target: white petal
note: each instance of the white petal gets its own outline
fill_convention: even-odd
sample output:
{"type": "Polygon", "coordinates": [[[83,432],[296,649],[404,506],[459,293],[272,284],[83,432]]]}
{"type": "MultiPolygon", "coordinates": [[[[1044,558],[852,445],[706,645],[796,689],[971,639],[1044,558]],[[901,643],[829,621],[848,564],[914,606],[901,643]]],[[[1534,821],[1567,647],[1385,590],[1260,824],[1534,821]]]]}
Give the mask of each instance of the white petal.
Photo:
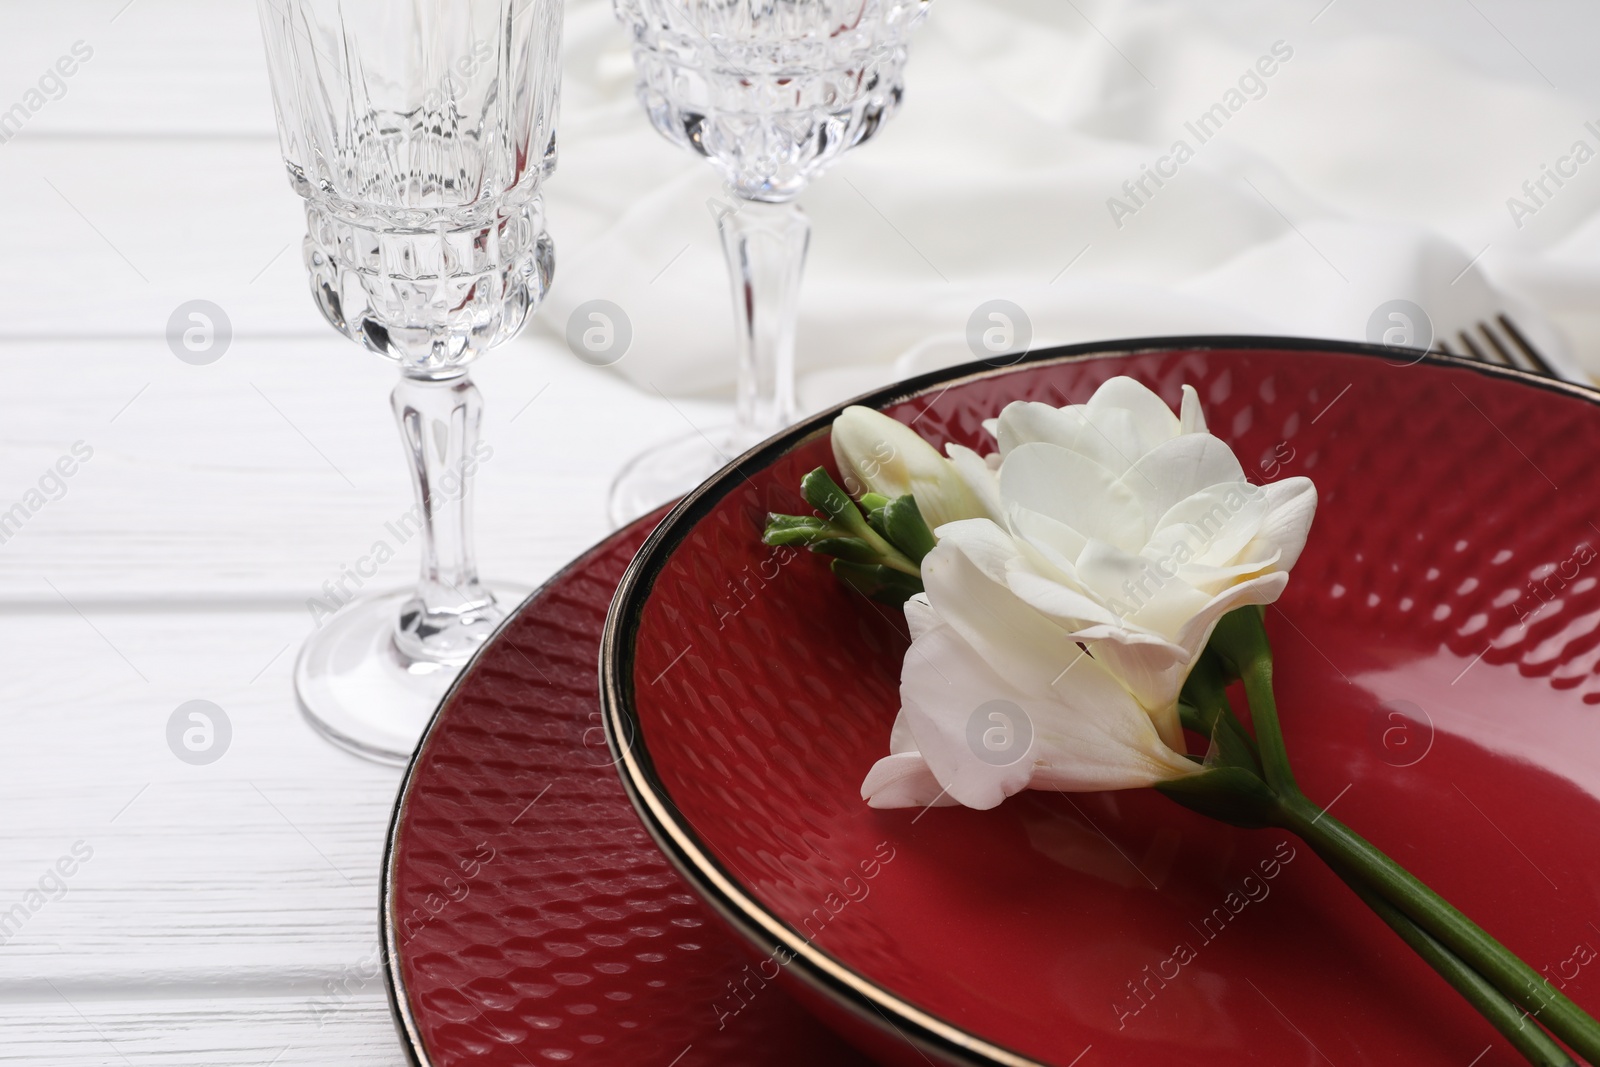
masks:
{"type": "Polygon", "coordinates": [[[1081,586],[1103,602],[1125,626],[1159,634],[1170,639],[1181,627],[1191,611],[1202,608],[1208,598],[1177,577],[1174,570],[1162,571],[1149,559],[1101,542],[1090,542],[1078,559],[1078,576],[1081,586]]]}
{"type": "Polygon", "coordinates": [[[922,562],[922,575],[928,599],[944,623],[956,630],[971,647],[1001,675],[1026,690],[1043,689],[1081,652],[1063,629],[1021,601],[1005,584],[991,579],[974,560],[967,556],[957,540],[943,539],[922,562]]]}
{"type": "Polygon", "coordinates": [[[1182,431],[1180,420],[1159,396],[1142,384],[1127,376],[1117,376],[1108,380],[1098,388],[1085,407],[1090,419],[1098,425],[1115,413],[1125,412],[1132,421],[1135,437],[1139,444],[1138,452],[1129,459],[1136,460],[1162,443],[1178,436],[1182,431]]]}
{"type": "Polygon", "coordinates": [[[1017,446],[1032,443],[1050,443],[1070,448],[1076,435],[1074,426],[1082,423],[1081,419],[1071,419],[1062,409],[1042,402],[1016,401],[1006,404],[998,418],[984,424],[997,439],[1002,458],[1017,446]]]}
{"type": "Polygon", "coordinates": [[[915,739],[908,721],[903,711],[898,713],[891,729],[889,749],[892,755],[916,752],[915,739]]]}
{"type": "Polygon", "coordinates": [[[1142,453],[1141,442],[1134,419],[1129,413],[1111,410],[1102,412],[1097,420],[1092,420],[1086,406],[1072,406],[1061,408],[1038,402],[1013,402],[1004,409],[997,425],[997,437],[1002,458],[1008,457],[1017,448],[1030,444],[1051,444],[1082,454],[1116,475],[1126,471],[1142,453]]]}
{"type": "Polygon", "coordinates": [[[1192,434],[1177,437],[1155,447],[1118,480],[1139,499],[1151,530],[1177,503],[1213,485],[1244,482],[1243,470],[1232,452],[1224,442],[1210,434],[1192,434]]]}
{"type": "Polygon", "coordinates": [[[1060,623],[1067,630],[1076,631],[1092,625],[1102,625],[1118,628],[1124,627],[1124,620],[1109,608],[1079,590],[1037,573],[1020,560],[1009,568],[1007,578],[1008,587],[1027,604],[1060,623]]]}
{"type": "Polygon", "coordinates": [[[916,745],[933,778],[955,800],[967,806],[988,809],[1028,786],[1034,770],[1031,730],[1011,736],[1021,750],[1003,764],[982,758],[970,740],[973,721],[976,716],[980,738],[990,726],[982,709],[999,701],[1009,701],[1009,708],[1021,709],[1020,695],[952,626],[940,626],[922,636],[907,652],[902,671],[900,693],[903,719],[908,723],[916,745]]]}
{"type": "Polygon", "coordinates": [[[1060,522],[1013,503],[1008,509],[1007,524],[1023,551],[1023,555],[1036,562],[1048,562],[1048,571],[1053,571],[1058,579],[1072,584],[1076,583],[1076,560],[1089,541],[1084,535],[1060,522]]]}
{"type": "Polygon", "coordinates": [[[1274,572],[1283,573],[1278,566],[1279,554],[1275,552],[1261,560],[1247,559],[1228,567],[1213,567],[1202,565],[1190,565],[1184,568],[1180,576],[1183,581],[1205,595],[1208,599],[1226,593],[1228,589],[1274,572]]]}
{"type": "Polygon", "coordinates": [[[1182,397],[1180,415],[1181,433],[1186,434],[1207,432],[1207,425],[1197,392],[1191,385],[1185,384],[1182,387],[1182,397]]]}
{"type": "Polygon", "coordinates": [[[1088,538],[1102,540],[1136,552],[1143,544],[1148,530],[1137,492],[1101,465],[1077,452],[1052,444],[1028,444],[1017,447],[1006,456],[1000,472],[1001,497],[1009,509],[1013,503],[1060,522],[1088,538]]]}
{"type": "Polygon", "coordinates": [[[1172,579],[1160,586],[1152,597],[1140,607],[1128,620],[1145,630],[1172,639],[1183,632],[1194,614],[1203,610],[1213,594],[1197,589],[1180,579],[1172,579]]]}
{"type": "Polygon", "coordinates": [[[1273,545],[1281,554],[1277,565],[1287,571],[1295,565],[1304,547],[1318,502],[1317,490],[1309,478],[1295,477],[1268,484],[1262,488],[1266,498],[1267,512],[1255,540],[1273,545]]]}
{"type": "Polygon", "coordinates": [[[972,492],[952,463],[940,456],[937,477],[928,477],[926,472],[916,472],[912,479],[912,491],[923,518],[931,530],[949,522],[979,517],[986,514],[987,509],[972,492]]]}
{"type": "Polygon", "coordinates": [[[859,406],[849,406],[835,418],[831,433],[831,447],[847,491],[856,496],[868,491],[894,498],[911,493],[911,465],[919,461],[924,464],[941,460],[938,453],[910,428],[880,412],[859,406]]]}
{"type": "Polygon", "coordinates": [[[1264,605],[1273,603],[1280,597],[1288,582],[1288,572],[1275,571],[1232,586],[1210,599],[1185,625],[1176,637],[1178,643],[1198,653],[1208,640],[1217,621],[1228,612],[1247,605],[1264,605]]]}
{"type": "Polygon", "coordinates": [[[1267,495],[1262,488],[1247,482],[1236,482],[1210,486],[1178,502],[1160,518],[1143,554],[1150,558],[1171,560],[1181,566],[1192,561],[1209,566],[1224,566],[1233,562],[1258,533],[1269,510],[1267,495]]]}
{"type": "Polygon", "coordinates": [[[1096,641],[1089,644],[1090,652],[1106,671],[1117,679],[1144,710],[1157,732],[1168,746],[1182,747],[1182,730],[1177,711],[1178,696],[1198,654],[1198,649],[1192,654],[1174,645],[1149,643],[1124,643],[1120,641],[1096,641]]]}
{"type": "Polygon", "coordinates": [[[995,523],[987,519],[970,519],[947,524],[934,531],[940,542],[947,542],[955,546],[993,582],[1002,585],[1006,584],[1007,564],[1019,555],[1019,546],[1011,535],[995,523]]]}
{"type": "MultiPolygon", "coordinates": [[[[951,797],[970,807],[989,808],[1031,784],[1069,790],[1132,789],[1193,772],[1200,768],[1163,744],[1147,713],[1092,659],[1079,652],[1056,684],[1030,692],[999,673],[951,627],[936,627],[907,654],[901,681],[902,710],[925,764],[951,797]],[[1000,735],[1025,748],[1015,753],[997,750],[1011,761],[1001,766],[977,752],[973,738],[982,743],[987,729],[1003,730],[1013,724],[1021,728],[1000,735]],[[1004,700],[1002,718],[991,721],[984,712],[1004,700]]],[[[887,781],[891,772],[873,770],[887,781]]]]}
{"type": "Polygon", "coordinates": [[[880,758],[869,771],[861,786],[861,796],[871,807],[881,809],[938,806],[953,806],[960,803],[944,791],[919,753],[913,751],[880,758]]]}
{"type": "Polygon", "coordinates": [[[835,418],[830,442],[847,491],[857,496],[868,490],[892,498],[913,494],[924,519],[932,529],[946,522],[983,514],[985,510],[954,466],[909,427],[877,411],[853,405],[835,418]]]}
{"type": "Polygon", "coordinates": [[[962,446],[949,444],[946,451],[958,477],[962,480],[982,509],[982,515],[998,522],[1003,521],[1004,514],[1001,500],[997,470],[975,452],[962,446]]]}
{"type": "Polygon", "coordinates": [[[1072,763],[1047,762],[1036,771],[1031,784],[1031,788],[1049,788],[1064,792],[1082,792],[1140,788],[1198,773],[1204,769],[1164,742],[1147,719],[1137,721],[1129,719],[1127,735],[1080,740],[1076,748],[1079,757],[1072,763]]]}
{"type": "Polygon", "coordinates": [[[935,626],[943,624],[929,602],[925,591],[914,595],[905,602],[903,609],[913,643],[920,635],[935,626]]]}

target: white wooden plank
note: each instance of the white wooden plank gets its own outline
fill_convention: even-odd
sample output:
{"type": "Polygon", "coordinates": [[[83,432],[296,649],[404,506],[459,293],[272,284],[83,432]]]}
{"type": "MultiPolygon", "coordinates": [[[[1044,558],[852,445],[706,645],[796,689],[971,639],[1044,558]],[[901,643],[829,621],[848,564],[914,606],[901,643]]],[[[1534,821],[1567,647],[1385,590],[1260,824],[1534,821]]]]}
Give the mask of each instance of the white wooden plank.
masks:
{"type": "Polygon", "coordinates": [[[7,617],[0,636],[29,668],[0,687],[7,743],[0,752],[0,964],[0,1000],[27,994],[47,978],[106,996],[118,989],[314,989],[371,953],[377,937],[376,901],[381,851],[400,771],[351,757],[319,739],[295,709],[289,673],[300,624],[292,612],[184,613],[102,616],[94,626],[72,614],[7,617]],[[166,741],[167,721],[180,703],[206,699],[221,707],[233,730],[229,746],[217,762],[197,767],[179,760],[166,741]]]}
{"type": "Polygon", "coordinates": [[[45,88],[46,103],[26,121],[23,138],[69,133],[120,137],[161,134],[273,137],[275,131],[254,2],[217,3],[192,0],[56,0],[48,5],[21,0],[0,0],[0,73],[0,110],[18,101],[79,41],[91,54],[65,82],[64,93],[49,82],[45,88]]]}
{"type": "MultiPolygon", "coordinates": [[[[198,784],[167,781],[86,790],[87,796],[49,798],[56,815],[33,819],[24,833],[4,835],[10,854],[2,868],[7,939],[0,953],[0,1000],[26,995],[48,979],[104,995],[130,989],[179,995],[205,990],[312,991],[372,953],[377,942],[377,872],[389,798],[373,791],[282,777],[198,784]],[[56,863],[73,855],[90,857],[67,878],[49,876],[56,863]],[[138,796],[114,824],[100,810],[116,811],[138,796]]],[[[22,800],[13,792],[3,798],[7,810],[20,812],[22,800]]]]}
{"type": "Polygon", "coordinates": [[[91,999],[63,986],[64,1001],[47,987],[39,998],[0,1005],[0,1063],[58,1067],[124,1067],[155,1063],[168,1067],[318,1067],[401,1067],[406,1061],[395,1038],[386,1003],[369,990],[347,997],[340,1008],[330,1011],[331,997],[242,997],[222,999],[91,999]]]}
{"type": "MultiPolygon", "coordinates": [[[[0,600],[42,605],[58,600],[46,580],[72,600],[264,597],[299,606],[381,539],[395,542],[384,526],[412,507],[408,477],[386,398],[395,374],[379,359],[327,331],[310,341],[239,339],[220,362],[203,368],[179,363],[160,341],[0,344],[0,359],[8,362],[8,393],[0,399],[0,512],[23,500],[47,470],[79,440],[95,451],[66,484],[65,495],[42,506],[0,549],[0,600]],[[36,394],[55,397],[48,406],[24,401],[36,394]]],[[[553,341],[536,337],[489,354],[476,371],[487,405],[484,438],[494,453],[480,468],[477,505],[480,558],[485,573],[534,584],[605,533],[604,504],[610,475],[645,443],[714,422],[717,406],[645,397],[609,375],[579,363],[553,341]]],[[[416,544],[393,543],[398,556],[382,567],[372,586],[406,584],[416,566],[416,544]]]]}
{"type": "Polygon", "coordinates": [[[180,303],[201,297],[222,306],[238,334],[312,334],[327,329],[309,299],[298,248],[305,227],[299,199],[287,186],[275,140],[235,141],[56,140],[22,138],[0,147],[0,199],[27,209],[7,212],[0,224],[6,254],[0,257],[0,283],[8,298],[2,334],[27,337],[164,335],[168,316],[180,303]]]}

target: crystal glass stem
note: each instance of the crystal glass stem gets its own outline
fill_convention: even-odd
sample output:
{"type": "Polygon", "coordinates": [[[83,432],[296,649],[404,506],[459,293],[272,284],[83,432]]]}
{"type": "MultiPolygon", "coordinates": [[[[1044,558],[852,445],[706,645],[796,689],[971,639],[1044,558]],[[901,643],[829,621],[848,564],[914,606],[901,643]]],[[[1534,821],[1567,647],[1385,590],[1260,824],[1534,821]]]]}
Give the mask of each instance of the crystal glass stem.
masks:
{"type": "Polygon", "coordinates": [[[719,212],[718,225],[730,273],[738,349],[738,370],[735,417],[729,444],[735,455],[792,424],[798,417],[795,384],[794,349],[800,286],[810,237],[810,222],[798,205],[740,199],[736,210],[719,212]]]}
{"type": "Polygon", "coordinates": [[[479,581],[474,554],[472,518],[472,486],[477,467],[493,452],[479,441],[482,395],[465,372],[443,378],[404,374],[390,397],[410,466],[416,504],[411,515],[421,536],[421,573],[416,591],[402,608],[395,632],[395,645],[412,665],[460,666],[472,655],[504,616],[493,596],[479,581]]]}

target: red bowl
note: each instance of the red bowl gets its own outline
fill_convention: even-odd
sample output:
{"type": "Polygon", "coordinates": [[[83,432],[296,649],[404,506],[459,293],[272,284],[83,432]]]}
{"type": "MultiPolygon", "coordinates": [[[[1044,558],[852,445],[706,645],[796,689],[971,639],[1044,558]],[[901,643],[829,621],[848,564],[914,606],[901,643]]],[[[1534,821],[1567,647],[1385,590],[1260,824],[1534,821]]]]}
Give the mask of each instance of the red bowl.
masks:
{"type": "MultiPolygon", "coordinates": [[[[766,512],[808,512],[796,488],[803,473],[831,461],[828,412],[763,445],[681,502],[640,551],[614,599],[602,648],[602,693],[614,754],[634,803],[663,851],[754,950],[748,979],[714,1006],[734,1018],[765,983],[779,980],[870,1054],[888,1063],[1150,1065],[1445,1064],[1512,1062],[1504,1042],[1287,833],[1232,829],[1180,808],[1151,791],[1069,795],[1027,791],[994,810],[872,811],[859,799],[860,780],[887,748],[906,636],[900,613],[867,602],[832,580],[818,557],[767,548],[758,540],[766,512]]],[[[1199,389],[1210,425],[1260,480],[1303,474],[1315,479],[1322,503],[1307,548],[1271,621],[1286,736],[1304,789],[1478,920],[1590,1011],[1600,1007],[1600,905],[1600,651],[1600,530],[1590,520],[1600,496],[1600,407],[1591,391],[1483,365],[1321,342],[1231,338],[1053,350],[1006,368],[971,367],[914,380],[864,399],[932,440],[993,449],[980,423],[1014,399],[1080,404],[1109,376],[1132,375],[1176,405],[1184,382],[1199,389]]]]}

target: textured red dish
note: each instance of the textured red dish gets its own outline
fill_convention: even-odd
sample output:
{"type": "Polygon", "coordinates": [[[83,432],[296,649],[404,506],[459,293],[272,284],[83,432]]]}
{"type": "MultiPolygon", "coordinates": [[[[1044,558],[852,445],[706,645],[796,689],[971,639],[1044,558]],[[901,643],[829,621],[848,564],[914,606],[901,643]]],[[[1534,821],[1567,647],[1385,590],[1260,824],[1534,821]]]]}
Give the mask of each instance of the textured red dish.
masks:
{"type": "Polygon", "coordinates": [[[619,784],[600,730],[595,665],[605,611],[622,571],[653,524],[651,517],[598,545],[528,600],[466,671],[436,716],[402,787],[385,866],[383,921],[391,997],[412,1062],[433,1067],[569,1064],[590,1067],[741,1067],[756,1063],[793,1067],[866,1062],[780,992],[753,978],[749,952],[717,923],[650,842],[619,784]]]}
{"type": "MultiPolygon", "coordinates": [[[[824,416],[769,445],[690,497],[655,533],[624,580],[607,629],[603,695],[631,794],[663,848],[789,983],[877,1056],[895,1063],[1046,1063],[1060,1065],[1510,1064],[1517,1057],[1297,842],[1281,832],[1231,830],[1145,791],[1094,795],[1023,794],[994,810],[871,811],[858,798],[861,778],[886,748],[905,638],[898,612],[876,609],[828,578],[816,558],[767,549],[757,541],[765,512],[807,510],[795,489],[803,472],[831,461],[824,416]]],[[[1260,480],[1309,474],[1322,494],[1318,518],[1280,609],[1270,612],[1287,740],[1305,790],[1445,894],[1593,1011],[1599,1009],[1600,847],[1600,530],[1590,521],[1600,503],[1600,412],[1595,393],[1469,364],[1432,360],[1402,367],[1379,350],[1304,342],[1231,340],[1121,353],[1063,349],[1003,370],[922,379],[870,400],[932,440],[993,449],[979,423],[1013,399],[1082,403],[1110,375],[1131,374],[1176,403],[1183,382],[1198,387],[1212,427],[1260,480]]]]}

